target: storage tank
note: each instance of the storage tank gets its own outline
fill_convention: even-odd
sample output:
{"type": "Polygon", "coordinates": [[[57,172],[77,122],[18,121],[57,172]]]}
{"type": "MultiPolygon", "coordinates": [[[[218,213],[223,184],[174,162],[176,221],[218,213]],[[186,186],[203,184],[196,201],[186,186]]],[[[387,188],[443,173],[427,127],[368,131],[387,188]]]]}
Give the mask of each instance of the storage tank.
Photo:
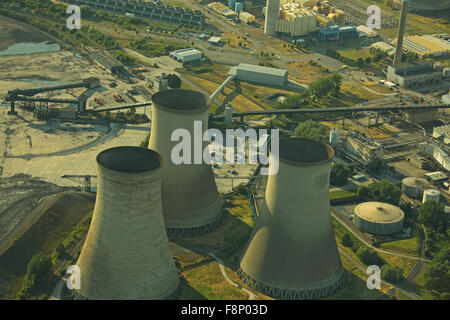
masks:
{"type": "Polygon", "coordinates": [[[439,202],[440,200],[440,192],[436,190],[432,189],[428,189],[424,191],[423,196],[422,202],[424,203],[425,201],[429,200],[433,200],[439,202]]]}
{"type": "Polygon", "coordinates": [[[162,200],[165,223],[170,237],[184,237],[213,230],[223,219],[223,211],[211,166],[203,162],[203,150],[207,147],[206,143],[200,144],[201,152],[195,148],[196,144],[192,141],[190,152],[191,156],[190,163],[175,164],[172,160],[172,151],[179,141],[171,141],[171,134],[178,129],[186,129],[193,140],[195,135],[201,134],[208,129],[209,108],[206,95],[195,91],[179,89],[174,89],[156,93],[152,97],[152,126],[149,144],[149,148],[158,151],[166,161],[162,174],[162,200]],[[194,121],[202,122],[202,132],[194,134],[194,121]],[[194,162],[198,156],[201,158],[198,165],[194,162]]]}
{"type": "Polygon", "coordinates": [[[163,299],[175,297],[179,284],[179,278],[170,249],[163,219],[161,200],[161,184],[162,158],[157,152],[137,147],[117,147],[100,152],[97,157],[98,177],[96,203],[89,230],[77,263],[80,269],[81,288],[76,292],[77,297],[93,300],[116,299],[163,299]]]}
{"type": "Polygon", "coordinates": [[[275,174],[269,175],[264,199],[259,208],[259,214],[252,234],[242,256],[238,275],[249,286],[267,295],[285,299],[314,299],[330,295],[340,288],[344,282],[344,274],[337,247],[330,213],[329,198],[329,189],[330,167],[334,152],[330,146],[316,141],[299,138],[286,138],[279,141],[279,152],[270,152],[269,163],[279,160],[279,171],[275,174]]]}
{"type": "Polygon", "coordinates": [[[228,5],[230,9],[234,10],[236,2],[236,0],[229,0],[228,5]]]}
{"type": "Polygon", "coordinates": [[[421,199],[423,195],[424,190],[426,190],[429,186],[428,182],[425,179],[413,177],[409,177],[402,180],[402,191],[408,196],[415,199],[421,199]]]}
{"type": "Polygon", "coordinates": [[[339,131],[334,128],[333,128],[330,133],[329,142],[332,146],[337,146],[339,143],[339,131]]]}
{"type": "Polygon", "coordinates": [[[397,233],[401,231],[403,227],[404,214],[401,209],[388,203],[376,202],[366,202],[360,204],[355,207],[354,212],[355,214],[353,222],[360,230],[375,235],[389,235],[397,233]]]}
{"type": "Polygon", "coordinates": [[[233,109],[231,105],[230,104],[226,104],[228,105],[225,108],[225,123],[232,123],[233,109]]]}
{"type": "Polygon", "coordinates": [[[236,2],[235,5],[235,12],[239,14],[243,9],[243,2],[236,2]]]}

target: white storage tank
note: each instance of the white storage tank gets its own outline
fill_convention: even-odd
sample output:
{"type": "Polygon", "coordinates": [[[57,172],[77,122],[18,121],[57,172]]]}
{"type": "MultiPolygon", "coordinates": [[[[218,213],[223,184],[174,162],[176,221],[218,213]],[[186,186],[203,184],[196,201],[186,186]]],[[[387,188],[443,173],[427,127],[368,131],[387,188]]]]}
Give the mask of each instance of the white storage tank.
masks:
{"type": "Polygon", "coordinates": [[[440,198],[440,192],[436,190],[432,189],[427,189],[429,190],[425,190],[423,195],[423,199],[422,201],[423,203],[428,200],[433,200],[439,202],[440,198]]]}
{"type": "Polygon", "coordinates": [[[334,146],[338,145],[339,141],[339,131],[334,128],[333,128],[330,133],[329,142],[332,146],[334,146]]]}
{"type": "Polygon", "coordinates": [[[229,103],[225,108],[225,123],[232,123],[233,108],[232,107],[229,103]]]}
{"type": "Polygon", "coordinates": [[[401,209],[388,203],[374,202],[367,202],[359,204],[355,207],[354,212],[355,214],[353,222],[357,228],[365,232],[375,235],[389,235],[397,233],[401,231],[403,227],[404,213],[401,209]]]}

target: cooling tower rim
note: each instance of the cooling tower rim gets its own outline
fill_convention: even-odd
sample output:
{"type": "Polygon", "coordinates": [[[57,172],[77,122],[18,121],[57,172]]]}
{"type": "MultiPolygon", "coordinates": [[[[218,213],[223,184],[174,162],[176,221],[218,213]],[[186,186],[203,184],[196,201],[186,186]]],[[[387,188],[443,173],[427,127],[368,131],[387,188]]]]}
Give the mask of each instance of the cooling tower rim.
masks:
{"type": "Polygon", "coordinates": [[[204,94],[196,91],[183,89],[172,89],[168,90],[162,91],[156,93],[152,96],[152,100],[153,104],[156,108],[161,109],[168,112],[176,114],[196,114],[201,113],[208,109],[209,105],[207,98],[204,94]]]}
{"type": "MultiPolygon", "coordinates": [[[[334,149],[328,144],[314,140],[310,139],[295,137],[290,137],[286,138],[279,139],[279,152],[278,159],[283,162],[290,165],[299,166],[312,166],[321,165],[329,163],[333,160],[335,153],[334,149]],[[305,155],[305,153],[301,152],[296,154],[292,153],[295,151],[299,151],[292,148],[292,145],[296,145],[297,148],[303,151],[309,147],[315,147],[318,152],[320,148],[327,153],[321,155],[316,152],[305,155]],[[316,156],[317,157],[323,158],[315,160],[316,156]],[[306,159],[299,159],[305,156],[306,156],[306,159]],[[288,147],[286,145],[288,144],[292,144],[288,147]],[[285,146],[283,151],[283,145],[285,146]]],[[[272,148],[270,148],[270,153],[276,156],[278,155],[274,152],[272,152],[272,148]]]]}
{"type": "Polygon", "coordinates": [[[135,175],[154,171],[161,168],[163,163],[163,158],[157,151],[145,148],[130,146],[118,146],[120,147],[115,147],[104,150],[97,155],[96,159],[99,166],[106,169],[117,173],[131,175],[135,175]]]}

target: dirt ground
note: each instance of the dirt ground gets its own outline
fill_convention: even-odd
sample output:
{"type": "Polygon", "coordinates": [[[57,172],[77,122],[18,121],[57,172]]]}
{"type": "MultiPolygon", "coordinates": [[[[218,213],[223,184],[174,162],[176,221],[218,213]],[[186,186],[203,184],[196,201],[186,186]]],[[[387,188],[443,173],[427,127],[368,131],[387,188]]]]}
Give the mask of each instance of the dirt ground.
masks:
{"type": "Polygon", "coordinates": [[[17,43],[26,42],[40,42],[47,41],[52,40],[36,29],[32,27],[26,27],[19,24],[15,21],[2,16],[0,16],[0,52],[6,49],[10,46],[17,43]]]}

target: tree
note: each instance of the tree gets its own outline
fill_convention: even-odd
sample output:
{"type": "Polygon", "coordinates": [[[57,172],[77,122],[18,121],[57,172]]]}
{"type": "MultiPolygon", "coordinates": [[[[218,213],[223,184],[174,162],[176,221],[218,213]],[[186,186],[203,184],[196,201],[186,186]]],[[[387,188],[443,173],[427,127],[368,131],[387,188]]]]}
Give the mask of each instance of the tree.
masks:
{"type": "Polygon", "coordinates": [[[429,266],[425,272],[424,276],[425,282],[425,288],[432,290],[435,290],[441,293],[450,292],[450,245],[446,245],[435,255],[432,261],[429,266]]]}
{"type": "Polygon", "coordinates": [[[401,281],[403,278],[403,270],[399,267],[386,264],[381,267],[381,273],[382,279],[393,283],[397,283],[401,281]]]}
{"type": "Polygon", "coordinates": [[[448,218],[445,212],[445,208],[443,204],[439,202],[432,200],[427,200],[419,209],[418,220],[426,226],[440,233],[445,233],[447,228],[448,222],[448,218]]]}
{"type": "Polygon", "coordinates": [[[353,242],[349,234],[347,233],[345,233],[342,238],[341,240],[341,244],[345,246],[346,247],[353,247],[353,242]]]}
{"type": "Polygon", "coordinates": [[[346,184],[348,178],[351,174],[351,168],[347,167],[340,163],[333,163],[331,168],[330,183],[335,186],[341,186],[346,184]]]}
{"type": "Polygon", "coordinates": [[[338,94],[341,88],[341,86],[343,78],[340,74],[335,73],[330,77],[333,85],[333,90],[335,94],[338,94]]]}
{"type": "Polygon", "coordinates": [[[167,76],[168,82],[168,86],[171,88],[180,88],[181,86],[181,79],[175,74],[170,74],[167,76]]]}
{"type": "Polygon", "coordinates": [[[309,119],[309,120],[302,122],[300,122],[298,126],[295,130],[295,136],[314,140],[323,142],[327,142],[329,129],[325,126],[318,123],[313,120],[309,119]]]}
{"type": "Polygon", "coordinates": [[[362,198],[370,198],[370,195],[368,187],[361,185],[357,187],[357,195],[362,198]]]}
{"type": "Polygon", "coordinates": [[[384,262],[373,249],[365,246],[361,246],[357,251],[357,253],[356,253],[358,257],[364,264],[368,266],[371,265],[376,265],[380,266],[385,264],[384,262]]]}
{"type": "Polygon", "coordinates": [[[359,197],[368,198],[374,201],[385,202],[395,205],[398,205],[401,195],[401,190],[396,186],[392,184],[387,180],[383,180],[371,183],[368,187],[359,186],[357,192],[359,197]]]}

